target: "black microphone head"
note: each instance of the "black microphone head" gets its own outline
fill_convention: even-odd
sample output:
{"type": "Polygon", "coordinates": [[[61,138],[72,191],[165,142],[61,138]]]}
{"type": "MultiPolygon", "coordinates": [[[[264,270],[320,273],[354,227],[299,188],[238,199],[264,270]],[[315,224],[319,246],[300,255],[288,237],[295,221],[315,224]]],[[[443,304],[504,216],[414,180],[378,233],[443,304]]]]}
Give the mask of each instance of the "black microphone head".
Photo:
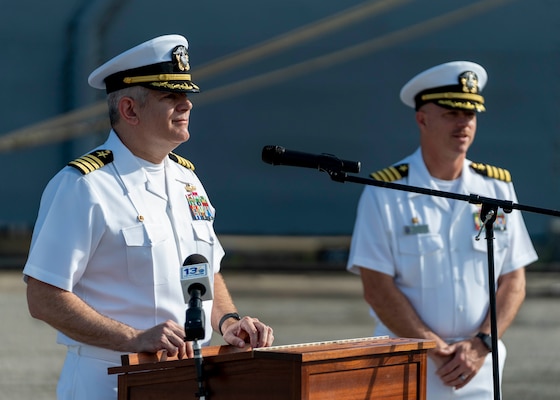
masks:
{"type": "Polygon", "coordinates": [[[198,254],[192,254],[186,258],[183,264],[183,266],[198,264],[208,263],[208,262],[207,258],[202,255],[198,254]]]}
{"type": "Polygon", "coordinates": [[[262,160],[266,163],[274,165],[278,163],[279,160],[278,157],[285,153],[285,148],[280,146],[268,145],[263,147],[262,154],[262,160]]]}

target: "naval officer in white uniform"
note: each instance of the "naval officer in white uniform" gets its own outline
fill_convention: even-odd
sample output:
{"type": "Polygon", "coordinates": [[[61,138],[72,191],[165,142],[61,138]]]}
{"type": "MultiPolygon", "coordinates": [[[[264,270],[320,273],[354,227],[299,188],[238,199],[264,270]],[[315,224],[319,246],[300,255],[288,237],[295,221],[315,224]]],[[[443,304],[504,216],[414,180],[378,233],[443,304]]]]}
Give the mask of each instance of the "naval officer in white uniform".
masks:
{"type": "MultiPolygon", "coordinates": [[[[461,201],[391,189],[368,186],[363,190],[359,203],[348,263],[348,270],[361,276],[365,296],[376,322],[375,334],[435,340],[436,348],[428,352],[427,398],[431,400],[450,399],[493,399],[493,384],[489,308],[487,245],[483,234],[480,241],[474,240],[480,229],[480,206],[461,201]]],[[[455,61],[433,67],[412,78],[401,90],[401,100],[416,111],[415,116],[420,134],[420,147],[412,154],[391,166],[371,174],[373,179],[467,195],[472,194],[516,202],[516,195],[509,172],[504,169],[470,161],[467,152],[475,137],[478,113],[485,111],[484,99],[481,92],[487,81],[487,73],[483,67],[473,62],[455,61]]],[[[515,210],[507,215],[500,209],[494,226],[495,238],[494,242],[498,333],[500,338],[514,319],[525,297],[525,267],[538,259],[520,212],[515,210]]],[[[504,343],[499,339],[500,378],[506,355],[504,343]]]]}
{"type": "Polygon", "coordinates": [[[120,355],[124,353],[165,351],[180,358],[193,356],[192,342],[185,343],[185,304],[180,279],[180,268],[187,257],[196,253],[207,258],[213,299],[202,302],[206,317],[205,336],[199,343],[209,344],[213,330],[222,334],[226,343],[241,347],[248,343],[253,347],[270,346],[273,341],[272,329],[254,317],[240,317],[220,273],[220,263],[224,253],[213,228],[215,211],[191,163],[172,151],[189,139],[189,120],[192,107],[190,94],[200,91],[191,79],[187,40],[181,35],[165,35],[143,43],[113,58],[91,73],[88,81],[92,87],[106,90],[112,129],[106,142],[87,154],[71,162],[50,181],[43,194],[28,259],[24,269],[30,314],[58,329],[58,342],[69,348],[57,388],[57,399],[117,399],[117,376],[108,374],[107,368],[120,365],[120,355]]]}

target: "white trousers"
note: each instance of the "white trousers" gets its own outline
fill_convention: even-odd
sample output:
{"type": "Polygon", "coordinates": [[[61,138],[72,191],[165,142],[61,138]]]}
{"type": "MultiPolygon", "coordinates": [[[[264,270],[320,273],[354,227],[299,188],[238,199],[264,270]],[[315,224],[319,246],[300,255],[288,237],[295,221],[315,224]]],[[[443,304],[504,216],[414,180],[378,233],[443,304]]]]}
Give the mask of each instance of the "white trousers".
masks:
{"type": "Polygon", "coordinates": [[[69,346],[57,387],[57,400],[117,400],[117,374],[108,375],[108,368],[117,366],[121,366],[120,357],[120,353],[88,346],[69,346]]]}
{"type": "MultiPolygon", "coordinates": [[[[432,400],[454,400],[458,399],[465,400],[490,400],[494,399],[493,388],[493,370],[492,353],[489,352],[482,367],[466,386],[457,390],[452,387],[444,385],[439,377],[435,374],[436,368],[431,359],[428,359],[427,380],[427,399],[432,400]]],[[[503,370],[507,353],[505,346],[500,339],[498,342],[498,354],[500,386],[501,387],[503,370]]]]}

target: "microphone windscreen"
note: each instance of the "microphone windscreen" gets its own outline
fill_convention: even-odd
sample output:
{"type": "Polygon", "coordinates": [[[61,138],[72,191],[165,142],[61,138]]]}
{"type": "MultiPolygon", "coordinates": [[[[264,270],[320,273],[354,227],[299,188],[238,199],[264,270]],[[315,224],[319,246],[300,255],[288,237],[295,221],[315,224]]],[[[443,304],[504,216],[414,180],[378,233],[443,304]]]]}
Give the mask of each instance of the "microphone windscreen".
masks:
{"type": "Polygon", "coordinates": [[[262,154],[262,160],[266,163],[274,165],[278,162],[280,156],[285,153],[285,148],[284,148],[280,146],[268,145],[263,147],[262,154]]]}
{"type": "Polygon", "coordinates": [[[185,260],[183,264],[183,266],[198,264],[208,263],[208,260],[203,255],[197,254],[193,254],[188,256],[185,260]]]}

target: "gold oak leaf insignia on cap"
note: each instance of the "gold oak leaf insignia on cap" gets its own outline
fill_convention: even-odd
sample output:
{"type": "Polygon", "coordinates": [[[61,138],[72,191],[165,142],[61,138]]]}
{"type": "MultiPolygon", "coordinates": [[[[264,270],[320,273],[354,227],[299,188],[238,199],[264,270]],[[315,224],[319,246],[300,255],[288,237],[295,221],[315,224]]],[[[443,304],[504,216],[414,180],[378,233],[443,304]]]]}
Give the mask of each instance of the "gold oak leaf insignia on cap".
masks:
{"type": "Polygon", "coordinates": [[[393,166],[374,172],[369,175],[376,180],[387,182],[391,182],[394,181],[399,180],[408,176],[409,168],[408,164],[401,164],[393,166]]]}
{"type": "Polygon", "coordinates": [[[174,153],[169,153],[169,158],[182,166],[186,168],[194,171],[195,168],[193,163],[186,159],[174,153]]]}
{"type": "Polygon", "coordinates": [[[67,165],[75,168],[79,171],[84,175],[94,171],[112,162],[113,162],[113,155],[112,151],[108,150],[95,150],[95,151],[74,160],[68,163],[67,165]]]}
{"type": "Polygon", "coordinates": [[[491,178],[496,179],[507,182],[511,182],[511,175],[509,171],[505,169],[493,166],[486,164],[472,162],[470,166],[474,171],[481,175],[491,178]]]}

